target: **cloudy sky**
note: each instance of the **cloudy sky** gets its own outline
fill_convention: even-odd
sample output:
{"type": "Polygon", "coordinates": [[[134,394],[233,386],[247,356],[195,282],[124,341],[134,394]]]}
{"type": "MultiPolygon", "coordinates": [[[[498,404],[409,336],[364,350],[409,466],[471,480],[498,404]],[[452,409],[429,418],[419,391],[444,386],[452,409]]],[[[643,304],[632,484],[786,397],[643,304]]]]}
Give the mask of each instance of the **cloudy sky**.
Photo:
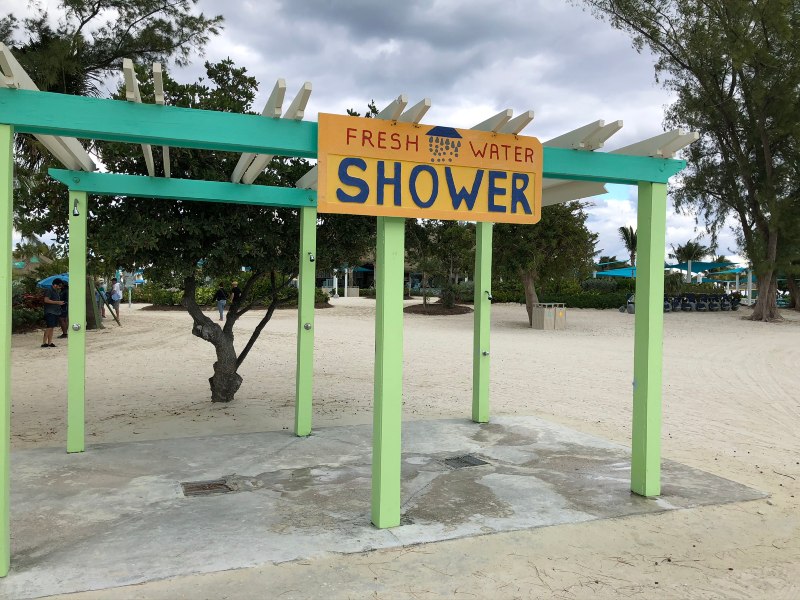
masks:
{"type": "MultiPolygon", "coordinates": [[[[361,111],[371,99],[381,108],[400,94],[407,94],[411,105],[428,96],[433,106],[424,119],[426,123],[468,128],[508,107],[518,113],[532,109],[537,117],[522,134],[537,136],[543,141],[598,119],[624,121],[624,128],[606,143],[606,151],[661,133],[664,107],[671,101],[668,93],[655,83],[652,56],[634,52],[627,37],[566,0],[407,0],[400,2],[357,0],[200,0],[199,9],[208,14],[223,14],[226,29],[207,46],[205,58],[212,61],[229,57],[259,79],[261,92],[256,109],[260,109],[278,77],[287,80],[287,104],[305,81],[310,81],[314,88],[305,118],[315,120],[318,112],[343,113],[348,107],[361,111]]],[[[626,255],[616,231],[622,225],[636,225],[636,189],[610,185],[609,194],[592,199],[589,227],[600,235],[597,250],[622,258],[626,255]]],[[[692,215],[678,215],[670,208],[666,243],[677,245],[704,233],[692,215]]],[[[203,60],[197,59],[189,68],[171,71],[176,80],[191,81],[201,74],[203,60]]],[[[24,13],[27,0],[0,0],[0,12],[24,13]]],[[[732,235],[727,231],[721,236],[718,252],[731,256],[736,250],[732,235]]]]}

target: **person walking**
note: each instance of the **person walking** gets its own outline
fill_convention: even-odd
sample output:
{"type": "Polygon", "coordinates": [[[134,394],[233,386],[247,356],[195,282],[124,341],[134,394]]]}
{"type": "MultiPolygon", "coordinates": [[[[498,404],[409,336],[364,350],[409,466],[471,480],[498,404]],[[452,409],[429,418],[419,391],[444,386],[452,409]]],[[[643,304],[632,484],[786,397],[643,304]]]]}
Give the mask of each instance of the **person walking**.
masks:
{"type": "Polygon", "coordinates": [[[238,286],[238,281],[232,281],[232,289],[231,293],[232,299],[232,304],[237,304],[242,296],[242,290],[238,286]]]}
{"type": "Polygon", "coordinates": [[[120,304],[122,297],[121,285],[116,278],[112,278],[111,283],[112,281],[111,299],[113,308],[116,314],[117,321],[120,321],[120,304]]]}
{"type": "Polygon", "coordinates": [[[214,299],[216,302],[217,308],[219,312],[219,320],[222,321],[224,317],[224,311],[227,301],[228,295],[224,288],[223,283],[220,283],[218,289],[215,294],[214,299]]]}
{"type": "Polygon", "coordinates": [[[49,347],[57,347],[52,341],[54,328],[59,324],[59,320],[61,313],[61,307],[66,304],[61,298],[61,291],[63,284],[63,280],[57,278],[53,280],[51,287],[45,293],[44,304],[45,328],[43,336],[42,348],[49,347]]]}

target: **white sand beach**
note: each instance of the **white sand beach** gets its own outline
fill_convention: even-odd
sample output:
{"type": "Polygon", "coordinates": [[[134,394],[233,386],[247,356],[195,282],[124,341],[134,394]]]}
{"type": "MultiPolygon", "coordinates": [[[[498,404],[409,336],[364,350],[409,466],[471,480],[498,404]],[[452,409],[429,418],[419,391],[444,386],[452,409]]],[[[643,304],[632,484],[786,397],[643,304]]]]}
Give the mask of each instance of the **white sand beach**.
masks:
{"type": "MultiPolygon", "coordinates": [[[[746,308],[736,313],[665,314],[662,456],[770,493],[769,499],[478,537],[398,549],[178,578],[113,591],[113,598],[261,598],[267,581],[271,598],[360,597],[365,589],[375,598],[465,597],[470,598],[800,598],[800,389],[800,313],[784,311],[784,323],[764,324],[741,320],[746,308]]],[[[88,444],[293,428],[296,311],[278,310],[239,371],[245,380],[232,404],[211,404],[207,379],[212,372],[213,346],[191,335],[191,320],[185,312],[146,311],[122,305],[122,328],[108,318],[104,330],[87,333],[86,431],[88,444]]],[[[491,415],[535,415],[621,444],[629,444],[631,429],[631,383],[633,367],[633,316],[612,311],[568,310],[566,331],[529,330],[522,305],[495,305],[492,309],[491,415]]],[[[314,427],[371,422],[375,303],[368,299],[338,299],[332,309],[316,311],[314,427]]],[[[472,315],[437,317],[405,315],[404,420],[469,417],[471,405],[472,315]]],[[[12,449],[65,445],[66,339],[56,348],[40,348],[41,333],[12,336],[12,449]]],[[[237,347],[242,348],[259,315],[250,313],[237,323],[237,347]]],[[[109,598],[110,591],[73,595],[69,598],[109,598]]]]}

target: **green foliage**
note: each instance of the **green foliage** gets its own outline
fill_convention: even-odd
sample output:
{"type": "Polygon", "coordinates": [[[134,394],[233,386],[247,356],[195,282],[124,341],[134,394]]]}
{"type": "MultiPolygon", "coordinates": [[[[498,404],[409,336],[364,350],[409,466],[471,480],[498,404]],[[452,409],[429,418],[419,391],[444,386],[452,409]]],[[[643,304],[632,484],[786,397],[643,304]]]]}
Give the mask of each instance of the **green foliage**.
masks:
{"type": "MultiPolygon", "coordinates": [[[[37,2],[33,16],[18,21],[12,14],[0,20],[0,40],[5,40],[22,66],[42,90],[67,94],[100,95],[108,78],[118,76],[123,57],[150,64],[154,61],[187,65],[193,53],[201,54],[210,37],[218,34],[222,26],[222,16],[207,16],[193,11],[198,0],[174,0],[170,2],[158,2],[154,0],[60,0],[51,14],[37,2]]],[[[64,187],[47,176],[46,168],[60,166],[32,136],[18,134],[15,175],[21,186],[15,193],[15,227],[25,235],[55,233],[58,244],[65,244],[67,213],[64,209],[64,187]]]]}
{"type": "Polygon", "coordinates": [[[628,292],[618,291],[617,292],[599,293],[583,293],[559,294],[543,294],[540,299],[541,303],[559,302],[565,304],[567,308],[608,309],[616,309],[625,304],[628,296],[628,292]]]}
{"type": "Polygon", "coordinates": [[[589,231],[585,224],[587,216],[584,211],[585,203],[571,202],[542,208],[542,220],[534,226],[524,225],[498,224],[494,229],[494,262],[496,275],[505,279],[521,278],[532,286],[554,284],[562,280],[575,281],[587,277],[593,270],[594,247],[598,236],[589,231]]]}
{"type": "Polygon", "coordinates": [[[17,333],[27,331],[40,325],[44,318],[44,313],[43,309],[35,309],[23,307],[12,307],[12,332],[17,333]]]}
{"type": "Polygon", "coordinates": [[[691,261],[700,261],[712,252],[712,248],[706,246],[700,243],[699,239],[697,240],[688,240],[684,245],[679,244],[677,247],[671,244],[672,252],[668,257],[678,261],[679,263],[691,261]]]}
{"type": "Polygon", "coordinates": [[[636,3],[629,0],[582,0],[615,27],[630,34],[637,51],[649,50],[656,58],[656,75],[676,100],[666,113],[665,128],[700,131],[701,139],[687,148],[688,169],[681,174],[672,194],[678,209],[696,213],[705,221],[716,245],[716,235],[730,215],[739,221],[738,243],[753,264],[762,290],[753,318],[768,320],[777,317],[773,293],[777,272],[795,268],[800,254],[800,179],[798,175],[800,122],[797,117],[800,107],[800,3],[794,0],[712,0],[689,2],[682,0],[656,0],[636,3]]]}
{"type": "Polygon", "coordinates": [[[581,282],[581,288],[583,291],[590,292],[604,293],[617,291],[618,287],[618,284],[615,278],[603,277],[599,278],[588,279],[581,282]]]}
{"type": "Polygon", "coordinates": [[[630,266],[635,266],[635,259],[637,248],[637,233],[632,226],[623,226],[618,229],[619,236],[630,256],[630,266]]]}

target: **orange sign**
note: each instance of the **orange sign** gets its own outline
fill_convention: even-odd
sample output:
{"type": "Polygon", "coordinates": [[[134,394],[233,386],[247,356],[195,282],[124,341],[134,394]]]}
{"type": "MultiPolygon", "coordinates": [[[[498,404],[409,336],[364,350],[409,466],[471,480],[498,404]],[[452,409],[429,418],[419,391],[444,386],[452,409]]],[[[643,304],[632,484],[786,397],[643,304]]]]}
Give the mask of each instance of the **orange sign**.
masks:
{"type": "Polygon", "coordinates": [[[319,141],[318,212],[470,221],[480,221],[533,224],[539,221],[541,212],[542,167],[543,148],[537,138],[530,137],[337,115],[319,114],[319,141]]]}

